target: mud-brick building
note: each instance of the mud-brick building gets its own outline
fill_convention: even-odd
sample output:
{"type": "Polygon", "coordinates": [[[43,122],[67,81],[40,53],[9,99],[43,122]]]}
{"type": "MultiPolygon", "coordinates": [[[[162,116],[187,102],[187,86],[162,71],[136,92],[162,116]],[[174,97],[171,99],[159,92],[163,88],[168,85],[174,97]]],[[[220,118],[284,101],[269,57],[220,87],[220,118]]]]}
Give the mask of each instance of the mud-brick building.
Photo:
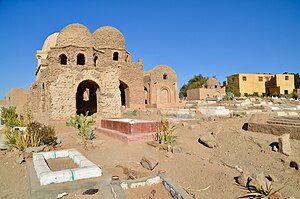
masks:
{"type": "Polygon", "coordinates": [[[34,117],[43,122],[51,120],[67,119],[71,115],[83,113],[95,114],[101,118],[115,118],[121,116],[121,107],[124,106],[130,108],[143,108],[147,105],[155,107],[162,107],[174,106],[178,101],[177,77],[175,72],[169,66],[159,66],[150,71],[143,73],[143,63],[140,59],[136,63],[132,61],[132,56],[126,49],[126,45],[124,37],[122,33],[114,27],[106,26],[99,28],[93,33],[86,27],[80,24],[71,24],[62,29],[59,33],[55,33],[49,36],[45,41],[42,50],[38,50],[36,55],[38,62],[38,66],[36,72],[36,81],[31,85],[29,105],[30,106],[34,117]]]}

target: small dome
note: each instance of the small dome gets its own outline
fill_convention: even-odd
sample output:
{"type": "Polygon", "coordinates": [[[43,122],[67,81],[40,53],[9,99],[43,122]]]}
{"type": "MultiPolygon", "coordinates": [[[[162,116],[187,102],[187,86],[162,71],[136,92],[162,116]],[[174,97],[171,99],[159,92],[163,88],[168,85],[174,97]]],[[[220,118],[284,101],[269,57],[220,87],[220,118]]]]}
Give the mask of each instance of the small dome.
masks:
{"type": "Polygon", "coordinates": [[[205,86],[207,88],[219,88],[220,86],[220,85],[219,81],[215,78],[210,78],[206,81],[205,86]]]}
{"type": "Polygon", "coordinates": [[[124,37],[122,33],[117,29],[113,27],[109,26],[105,26],[96,30],[93,34],[93,36],[95,44],[95,48],[97,49],[108,48],[124,50],[126,49],[126,45],[124,37]]]}
{"type": "Polygon", "coordinates": [[[83,25],[79,24],[70,24],[61,30],[57,38],[56,47],[62,47],[71,45],[81,47],[93,47],[93,40],[92,35],[88,28],[83,25]]]}
{"type": "Polygon", "coordinates": [[[44,43],[42,50],[43,51],[49,51],[51,47],[55,47],[58,35],[60,34],[58,33],[54,33],[49,36],[47,38],[44,43]]]}

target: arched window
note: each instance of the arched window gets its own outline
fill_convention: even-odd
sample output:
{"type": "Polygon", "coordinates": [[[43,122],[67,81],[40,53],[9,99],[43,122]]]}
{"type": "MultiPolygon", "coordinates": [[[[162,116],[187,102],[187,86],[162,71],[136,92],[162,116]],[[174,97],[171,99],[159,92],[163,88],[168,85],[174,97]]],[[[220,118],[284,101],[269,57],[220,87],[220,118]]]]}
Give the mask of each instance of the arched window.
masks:
{"type": "Polygon", "coordinates": [[[96,55],[93,60],[94,62],[94,66],[96,66],[98,57],[96,55]]]}
{"type": "Polygon", "coordinates": [[[85,59],[84,54],[80,53],[77,55],[77,65],[85,65],[85,59]]]}
{"type": "Polygon", "coordinates": [[[113,55],[113,59],[114,61],[118,61],[119,55],[119,53],[118,52],[114,52],[113,55]]]}
{"type": "Polygon", "coordinates": [[[168,75],[167,74],[163,74],[163,79],[167,79],[168,75]]]}
{"type": "Polygon", "coordinates": [[[59,56],[60,60],[60,64],[63,65],[67,65],[67,56],[64,54],[62,54],[59,56]]]}

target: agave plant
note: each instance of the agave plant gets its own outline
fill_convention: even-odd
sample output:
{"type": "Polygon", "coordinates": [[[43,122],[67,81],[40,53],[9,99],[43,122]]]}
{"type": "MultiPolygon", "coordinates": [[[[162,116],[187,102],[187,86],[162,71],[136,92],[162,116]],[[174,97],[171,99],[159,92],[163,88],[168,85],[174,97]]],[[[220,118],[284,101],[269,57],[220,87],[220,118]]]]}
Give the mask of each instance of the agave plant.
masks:
{"type": "Polygon", "coordinates": [[[162,125],[161,131],[157,132],[155,136],[155,140],[159,142],[159,144],[170,144],[175,141],[173,134],[176,128],[175,126],[169,126],[167,121],[165,117],[162,117],[161,121],[162,125]]]}
{"type": "Polygon", "coordinates": [[[271,199],[272,197],[273,196],[282,189],[283,189],[283,187],[275,191],[272,191],[273,189],[271,184],[267,184],[266,182],[266,188],[265,188],[254,180],[250,179],[247,184],[248,190],[251,192],[243,196],[239,197],[240,198],[260,199],[271,199]],[[250,184],[250,182],[254,182],[250,184]]]}
{"type": "Polygon", "coordinates": [[[87,133],[85,135],[86,139],[90,140],[94,139],[95,135],[95,128],[91,128],[89,129],[88,129],[87,133]]]}

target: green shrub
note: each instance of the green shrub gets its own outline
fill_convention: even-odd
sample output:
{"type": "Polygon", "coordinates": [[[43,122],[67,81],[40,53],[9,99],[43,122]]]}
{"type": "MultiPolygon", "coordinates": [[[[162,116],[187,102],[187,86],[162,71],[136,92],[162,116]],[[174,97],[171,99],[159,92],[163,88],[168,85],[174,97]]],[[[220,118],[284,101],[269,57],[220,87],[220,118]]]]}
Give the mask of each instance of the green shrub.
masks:
{"type": "Polygon", "coordinates": [[[18,116],[18,114],[16,112],[16,108],[15,106],[11,106],[7,108],[3,107],[1,107],[1,118],[5,127],[10,128],[10,129],[17,126],[24,126],[24,122],[22,117],[18,116]]]}
{"type": "Polygon", "coordinates": [[[297,100],[298,98],[298,96],[296,92],[292,92],[291,95],[293,99],[297,100]]]}
{"type": "Polygon", "coordinates": [[[33,122],[28,125],[28,126],[26,131],[24,132],[7,128],[4,131],[6,143],[10,146],[14,147],[20,150],[24,150],[28,147],[37,147],[43,145],[55,145],[56,143],[56,133],[53,127],[48,127],[39,123],[33,122]]]}
{"type": "Polygon", "coordinates": [[[235,112],[234,114],[233,112],[233,117],[242,117],[247,115],[247,113],[245,112],[235,112]]]}
{"type": "Polygon", "coordinates": [[[88,132],[92,125],[96,122],[96,115],[88,116],[88,112],[87,111],[86,115],[81,114],[79,115],[70,116],[70,121],[65,123],[67,126],[71,126],[77,129],[78,131],[78,135],[82,137],[86,136],[88,133],[88,132]]]}
{"type": "Polygon", "coordinates": [[[27,128],[27,132],[30,133],[28,134],[34,138],[32,141],[36,140],[35,143],[39,143],[34,145],[54,145],[56,142],[56,133],[53,127],[49,127],[36,122],[33,122],[29,124],[27,128]]]}

